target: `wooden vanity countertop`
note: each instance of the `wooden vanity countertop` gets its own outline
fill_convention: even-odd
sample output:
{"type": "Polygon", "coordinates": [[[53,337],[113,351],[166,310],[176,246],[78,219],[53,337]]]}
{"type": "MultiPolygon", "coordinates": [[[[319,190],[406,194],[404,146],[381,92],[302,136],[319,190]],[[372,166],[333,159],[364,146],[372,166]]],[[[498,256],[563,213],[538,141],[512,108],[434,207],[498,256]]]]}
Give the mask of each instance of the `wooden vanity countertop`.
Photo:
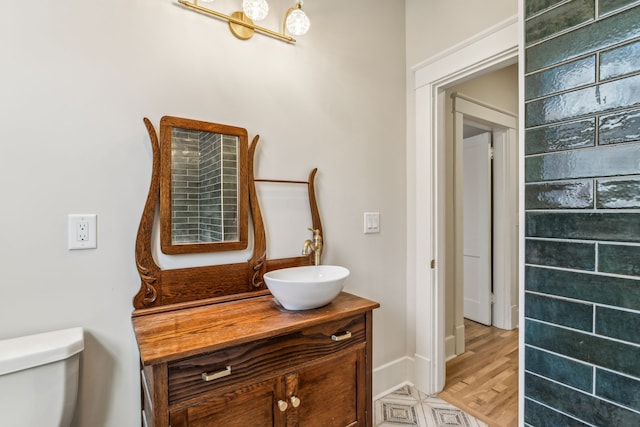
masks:
{"type": "Polygon", "coordinates": [[[272,295],[267,295],[235,301],[136,316],[132,320],[142,362],[144,366],[169,362],[265,338],[286,334],[308,327],[364,313],[379,307],[379,303],[344,292],[341,292],[330,304],[316,309],[301,311],[288,311],[276,303],[272,295]]]}

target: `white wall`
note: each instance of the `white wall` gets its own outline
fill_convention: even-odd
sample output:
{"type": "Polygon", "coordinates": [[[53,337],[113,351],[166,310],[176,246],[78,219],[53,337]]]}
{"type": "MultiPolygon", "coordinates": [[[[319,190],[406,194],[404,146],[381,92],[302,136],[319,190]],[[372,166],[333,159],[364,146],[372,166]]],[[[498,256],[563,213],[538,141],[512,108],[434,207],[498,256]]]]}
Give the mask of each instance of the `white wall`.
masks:
{"type": "Polygon", "coordinates": [[[430,325],[416,325],[415,304],[416,262],[429,262],[429,260],[417,260],[411,255],[415,252],[416,242],[414,238],[416,228],[415,205],[415,182],[416,178],[415,161],[415,131],[416,127],[415,116],[415,83],[412,68],[424,62],[437,58],[481,32],[517,14],[518,0],[494,0],[490,2],[478,0],[452,0],[448,1],[430,0],[405,0],[406,30],[406,65],[407,161],[406,166],[407,178],[407,268],[407,354],[411,357],[415,352],[415,327],[430,327],[430,325]]]}
{"type": "MultiPolygon", "coordinates": [[[[86,330],[77,426],[139,426],[138,356],[130,323],[131,301],[140,284],[134,261],[134,240],[149,184],[151,153],[142,117],[149,117],[156,125],[162,115],[176,115],[241,126],[263,137],[257,158],[257,176],[305,179],[311,167],[318,167],[317,188],[326,241],[325,263],[341,263],[353,271],[345,290],[382,302],[374,317],[374,366],[381,366],[406,354],[405,314],[406,302],[405,95],[404,12],[402,3],[328,0],[304,2],[313,26],[296,47],[259,35],[244,43],[229,34],[226,24],[183,9],[171,0],[114,0],[107,2],[3,2],[0,8],[0,53],[2,60],[0,87],[0,182],[3,198],[0,221],[3,226],[0,248],[0,339],[78,325],[86,330]],[[98,249],[82,251],[66,250],[66,216],[70,213],[98,214],[98,249]],[[362,234],[363,211],[381,212],[381,234],[362,234]]],[[[272,0],[273,21],[264,25],[274,28],[289,2],[272,0]]],[[[239,2],[220,0],[215,4],[226,13],[237,9],[239,2]]]]}
{"type": "Polygon", "coordinates": [[[446,1],[432,0],[405,0],[406,8],[407,54],[407,63],[409,67],[413,66],[452,47],[466,40],[492,26],[518,13],[518,0],[450,0],[446,1]]]}
{"type": "MultiPolygon", "coordinates": [[[[447,89],[447,111],[451,110],[452,101],[449,95],[454,92],[457,92],[516,115],[518,111],[518,64],[513,64],[495,71],[490,72],[459,84],[451,88],[447,89]]],[[[453,127],[451,119],[450,127],[453,127]]]]}

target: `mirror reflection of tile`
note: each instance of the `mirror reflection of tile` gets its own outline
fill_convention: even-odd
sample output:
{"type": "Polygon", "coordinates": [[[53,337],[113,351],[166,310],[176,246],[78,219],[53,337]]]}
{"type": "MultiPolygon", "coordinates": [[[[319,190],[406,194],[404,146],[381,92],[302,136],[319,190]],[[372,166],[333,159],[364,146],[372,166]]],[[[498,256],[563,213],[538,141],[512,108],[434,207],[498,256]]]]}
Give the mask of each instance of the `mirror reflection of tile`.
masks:
{"type": "Polygon", "coordinates": [[[238,240],[238,136],[186,129],[172,128],[172,204],[173,208],[172,229],[172,239],[175,244],[232,241],[238,240]]]}

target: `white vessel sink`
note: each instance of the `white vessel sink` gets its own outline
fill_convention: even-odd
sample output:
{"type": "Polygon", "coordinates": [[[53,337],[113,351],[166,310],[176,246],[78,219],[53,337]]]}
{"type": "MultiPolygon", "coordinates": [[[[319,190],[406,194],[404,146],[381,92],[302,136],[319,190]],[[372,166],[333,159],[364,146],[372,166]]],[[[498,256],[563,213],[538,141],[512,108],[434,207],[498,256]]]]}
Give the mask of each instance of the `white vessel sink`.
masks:
{"type": "Polygon", "coordinates": [[[331,265],[314,265],[288,268],[270,271],[264,275],[264,279],[269,289],[277,301],[285,308],[289,310],[307,310],[323,306],[331,302],[342,290],[344,280],[349,276],[350,272],[347,268],[331,265]]]}

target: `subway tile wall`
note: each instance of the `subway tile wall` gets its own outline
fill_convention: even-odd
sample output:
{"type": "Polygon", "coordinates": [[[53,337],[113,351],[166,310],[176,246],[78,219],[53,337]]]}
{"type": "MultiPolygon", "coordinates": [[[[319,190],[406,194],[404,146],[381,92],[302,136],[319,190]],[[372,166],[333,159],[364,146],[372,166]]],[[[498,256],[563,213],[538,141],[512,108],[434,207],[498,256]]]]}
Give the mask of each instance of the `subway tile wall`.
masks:
{"type": "Polygon", "coordinates": [[[199,149],[200,153],[199,162],[199,186],[198,190],[199,207],[197,219],[199,223],[198,234],[198,241],[205,242],[216,242],[223,241],[222,212],[221,213],[222,197],[222,180],[221,135],[216,133],[202,132],[199,136],[200,140],[199,149]]]}
{"type": "Polygon", "coordinates": [[[172,128],[172,166],[171,189],[172,211],[172,242],[176,244],[193,243],[198,242],[199,226],[199,161],[200,153],[199,132],[186,129],[172,128]]]}
{"type": "Polygon", "coordinates": [[[524,347],[525,363],[525,423],[530,426],[623,426],[640,425],[640,0],[525,0],[525,302],[524,347]]]}
{"type": "Polygon", "coordinates": [[[238,170],[237,166],[238,138],[234,136],[185,129],[173,128],[172,149],[172,239],[174,244],[206,242],[234,241],[239,239],[238,220],[239,209],[238,202],[238,170]]]}
{"type": "Polygon", "coordinates": [[[224,241],[234,241],[239,240],[239,201],[238,188],[239,176],[238,163],[239,141],[238,137],[229,135],[222,135],[221,146],[221,152],[222,166],[221,170],[222,182],[222,192],[221,205],[224,241]]]}

